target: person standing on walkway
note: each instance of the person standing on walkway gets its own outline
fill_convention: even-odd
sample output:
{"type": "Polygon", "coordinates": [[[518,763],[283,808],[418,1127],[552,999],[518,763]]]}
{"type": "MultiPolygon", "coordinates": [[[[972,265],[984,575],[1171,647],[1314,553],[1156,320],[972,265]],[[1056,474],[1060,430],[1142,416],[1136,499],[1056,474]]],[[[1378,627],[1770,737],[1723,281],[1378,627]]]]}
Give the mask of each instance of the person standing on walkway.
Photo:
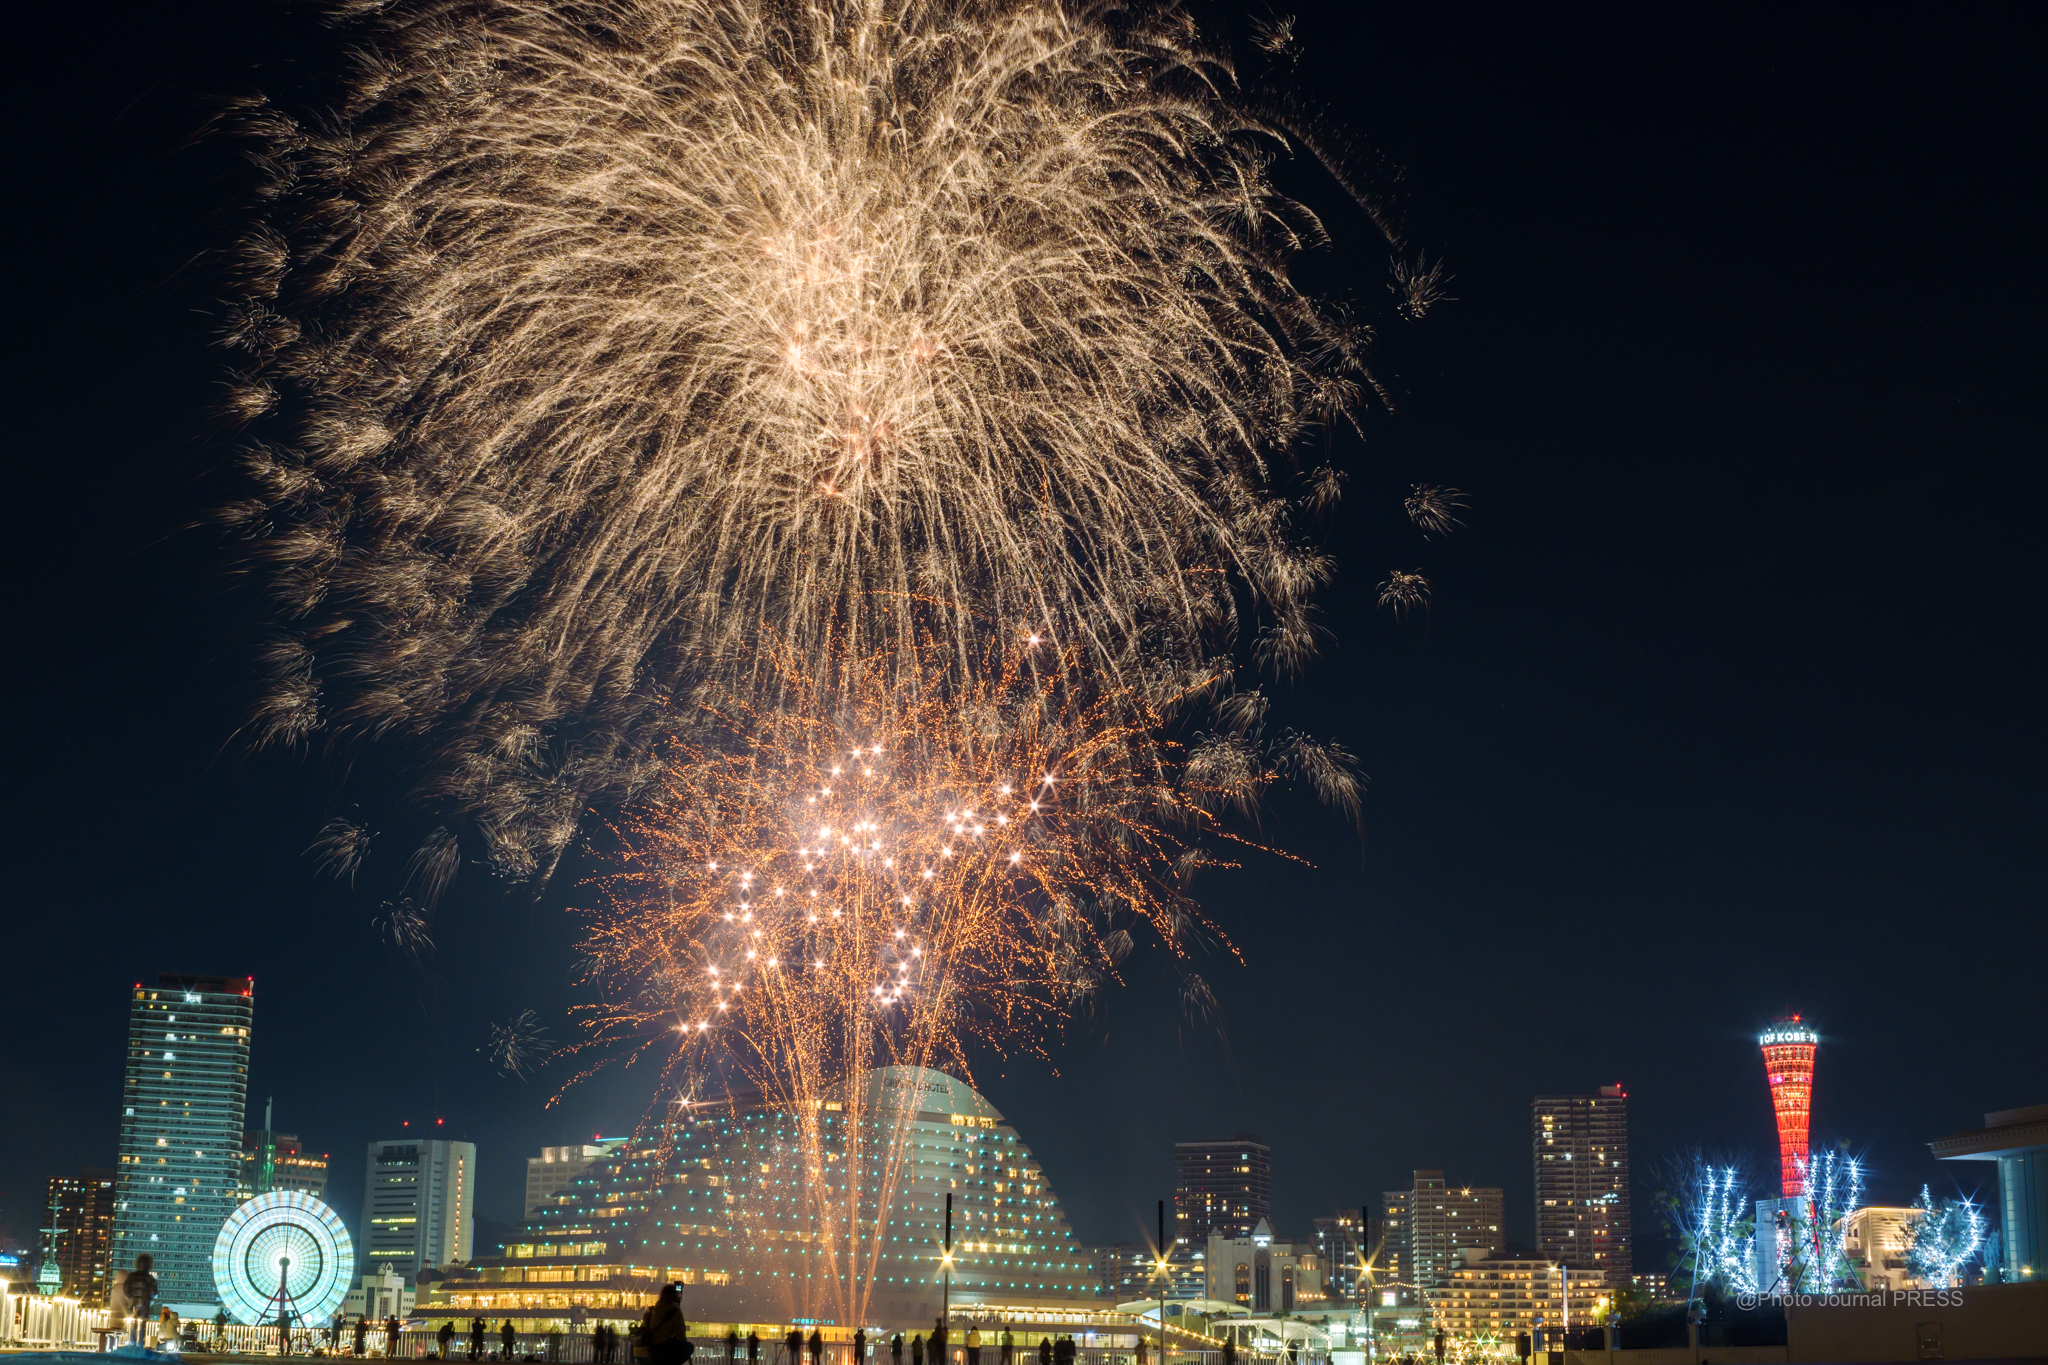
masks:
{"type": "Polygon", "coordinates": [[[757,1329],[750,1328],[747,1338],[747,1357],[748,1365],[759,1365],[760,1339],[757,1329]]]}
{"type": "Polygon", "coordinates": [[[808,1341],[811,1360],[811,1365],[821,1365],[824,1345],[820,1330],[815,1325],[808,1341]]]}
{"type": "Polygon", "coordinates": [[[671,1283],[664,1286],[655,1303],[646,1311],[641,1326],[640,1339],[647,1349],[650,1365],[683,1365],[687,1358],[688,1327],[680,1306],[680,1285],[671,1283]]]}
{"type": "Polygon", "coordinates": [[[1050,1337],[1042,1337],[1038,1351],[1040,1365],[1054,1365],[1054,1350],[1050,1337]]]}
{"type": "Polygon", "coordinates": [[[109,1326],[118,1329],[125,1344],[145,1344],[150,1302],[157,1292],[158,1282],[152,1272],[153,1258],[147,1252],[136,1256],[134,1269],[115,1281],[109,1296],[109,1326]]]}
{"type": "Polygon", "coordinates": [[[504,1360],[510,1362],[515,1356],[516,1328],[508,1317],[502,1324],[500,1331],[504,1360]]]}
{"type": "Polygon", "coordinates": [[[359,1359],[367,1354],[367,1346],[368,1324],[366,1316],[359,1314],[353,1333],[353,1347],[352,1354],[359,1359]]]}
{"type": "Polygon", "coordinates": [[[398,1357],[403,1323],[395,1314],[388,1317],[385,1324],[386,1344],[385,1355],[387,1359],[398,1357]]]}
{"type": "Polygon", "coordinates": [[[889,1348],[892,1361],[892,1365],[902,1365],[905,1342],[900,1331],[893,1335],[889,1348]]]}
{"type": "Polygon", "coordinates": [[[1015,1340],[1013,1332],[1006,1326],[1001,1334],[999,1350],[1000,1365],[1014,1365],[1015,1340]]]}
{"type": "Polygon", "coordinates": [[[473,1361],[484,1358],[487,1327],[485,1320],[478,1316],[472,1319],[470,1331],[469,1358],[473,1361]]]}
{"type": "Polygon", "coordinates": [[[852,1365],[864,1365],[866,1353],[866,1334],[864,1328],[857,1328],[853,1338],[853,1360],[852,1365]]]}
{"type": "Polygon", "coordinates": [[[922,1335],[913,1335],[911,1343],[912,1365],[924,1365],[925,1357],[925,1344],[922,1335]]]}
{"type": "Polygon", "coordinates": [[[605,1326],[601,1320],[592,1329],[591,1338],[592,1359],[593,1365],[602,1365],[605,1341],[605,1326]]]}
{"type": "Polygon", "coordinates": [[[799,1328],[792,1326],[784,1340],[785,1352],[785,1365],[801,1365],[803,1345],[802,1335],[799,1328]]]}
{"type": "Polygon", "coordinates": [[[965,1339],[965,1349],[966,1365],[980,1365],[980,1350],[981,1342],[978,1328],[971,1324],[965,1339]]]}
{"type": "MultiPolygon", "coordinates": [[[[455,1328],[452,1321],[444,1321],[437,1333],[436,1338],[440,1357],[445,1361],[452,1359],[452,1344],[455,1334],[455,1328]]],[[[357,1355],[364,1354],[364,1342],[367,1329],[366,1320],[359,1318],[357,1333],[357,1355]]]]}

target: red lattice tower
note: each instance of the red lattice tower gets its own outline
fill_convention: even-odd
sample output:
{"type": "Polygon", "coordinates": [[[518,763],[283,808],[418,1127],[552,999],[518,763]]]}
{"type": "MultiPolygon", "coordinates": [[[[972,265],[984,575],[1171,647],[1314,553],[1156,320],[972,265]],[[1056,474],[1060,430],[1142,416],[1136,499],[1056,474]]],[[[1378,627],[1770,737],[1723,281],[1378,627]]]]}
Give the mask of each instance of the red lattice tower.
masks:
{"type": "Polygon", "coordinates": [[[1781,1192],[1783,1198],[1794,1198],[1802,1194],[1809,1149],[1809,1125],[1818,1034],[1796,1015],[1776,1021],[1759,1036],[1778,1128],[1781,1156],[1781,1192]]]}

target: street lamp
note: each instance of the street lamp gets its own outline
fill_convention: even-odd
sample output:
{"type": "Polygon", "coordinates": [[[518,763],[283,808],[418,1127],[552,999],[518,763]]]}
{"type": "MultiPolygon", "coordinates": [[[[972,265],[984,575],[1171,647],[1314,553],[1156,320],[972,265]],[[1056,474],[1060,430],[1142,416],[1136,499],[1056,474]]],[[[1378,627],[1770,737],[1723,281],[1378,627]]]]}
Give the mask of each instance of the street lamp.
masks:
{"type": "Polygon", "coordinates": [[[1170,1279],[1170,1265],[1166,1246],[1164,1224],[1164,1199],[1158,1202],[1158,1236],[1157,1271],[1160,1281],[1159,1320],[1159,1365],[1166,1365],[1167,1349],[1166,1324],[1166,1302],[1170,1279]]]}

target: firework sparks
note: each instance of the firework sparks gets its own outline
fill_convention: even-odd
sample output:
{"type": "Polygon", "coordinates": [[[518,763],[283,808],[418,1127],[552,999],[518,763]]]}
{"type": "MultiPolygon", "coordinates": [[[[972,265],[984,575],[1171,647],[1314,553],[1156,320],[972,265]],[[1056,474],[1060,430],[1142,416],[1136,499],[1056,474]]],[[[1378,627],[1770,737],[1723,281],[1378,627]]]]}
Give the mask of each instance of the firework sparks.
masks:
{"type": "Polygon", "coordinates": [[[431,925],[430,915],[408,896],[396,902],[387,902],[382,906],[383,914],[372,920],[372,926],[389,945],[401,953],[416,960],[433,951],[435,945],[430,935],[431,925]]]}
{"type": "Polygon", "coordinates": [[[535,1011],[525,1010],[504,1025],[491,1025],[487,1047],[479,1050],[501,1074],[526,1079],[530,1072],[544,1064],[554,1051],[547,1029],[541,1024],[535,1011]]]}
{"type": "Polygon", "coordinates": [[[1419,257],[1412,264],[1398,259],[1394,262],[1391,290],[1397,301],[1398,312],[1410,321],[1420,321],[1436,304],[1457,301],[1445,292],[1451,278],[1440,261],[1433,264],[1419,257]]]}
{"type": "MultiPolygon", "coordinates": [[[[1194,868],[1225,863],[1223,815],[1300,766],[1292,735],[1268,752],[1247,735],[1189,753],[1159,739],[1156,721],[1125,698],[1077,693],[1074,670],[1024,644],[976,661],[977,686],[963,695],[901,685],[894,657],[844,669],[850,691],[829,716],[737,702],[685,726],[663,754],[662,776],[626,827],[619,869],[603,879],[585,950],[603,1001],[588,1012],[593,1038],[614,1058],[654,1051],[666,1059],[671,1087],[702,1095],[735,1069],[749,1087],[795,1114],[813,1165],[824,1159],[816,1117],[828,1096],[849,1124],[862,1100],[842,1083],[879,1065],[932,1066],[968,1074],[971,1049],[1031,1050],[1116,976],[1140,929],[1155,933],[1181,968],[1186,999],[1214,1008],[1209,987],[1184,964],[1198,945],[1229,946],[1201,917],[1183,884],[1194,868]]],[[[848,1208],[818,1206],[827,1274],[856,1313],[880,1264],[879,1234],[856,1227],[848,1208]]],[[[844,1187],[857,1193],[889,1182],[890,1171],[862,1171],[844,1187]]],[[[949,647],[934,641],[920,653],[944,668],[949,647]]]]}
{"type": "Polygon", "coordinates": [[[1430,598],[1430,583],[1420,570],[1412,572],[1391,570],[1388,578],[1378,586],[1378,606],[1391,607],[1398,619],[1417,608],[1427,609],[1430,598]]]}
{"type": "Polygon", "coordinates": [[[1446,535],[1462,523],[1455,513],[1468,505],[1461,490],[1425,484],[1415,484],[1403,505],[1410,519],[1428,535],[1446,535]]]}
{"type": "MultiPolygon", "coordinates": [[[[337,109],[298,119],[255,101],[231,122],[257,142],[262,211],[230,269],[240,294],[223,339],[247,356],[224,410],[248,431],[241,463],[253,487],[222,514],[270,584],[282,633],[269,651],[270,687],[249,731],[260,743],[408,735],[431,750],[418,795],[443,817],[472,819],[501,873],[546,873],[590,806],[648,779],[656,697],[731,683],[724,666],[762,629],[816,660],[902,651],[877,600],[929,592],[1044,629],[1121,688],[1158,676],[1171,694],[1229,643],[1244,600],[1260,608],[1281,667],[1313,646],[1306,599],[1326,575],[1267,473],[1304,432],[1356,409],[1368,329],[1328,320],[1287,281],[1288,257],[1322,230],[1263,174],[1280,137],[1233,103],[1233,77],[1176,12],[1020,3],[772,6],[749,0],[605,0],[570,11],[538,0],[423,1],[358,10],[359,80],[337,109]]],[[[415,874],[421,895],[437,896],[456,863],[451,842],[415,874]]],[[[812,669],[820,697],[846,681],[812,669]]]]}
{"type": "Polygon", "coordinates": [[[337,816],[326,824],[306,852],[316,859],[316,866],[323,872],[337,880],[345,877],[352,883],[375,835],[364,825],[345,816],[337,816]]]}

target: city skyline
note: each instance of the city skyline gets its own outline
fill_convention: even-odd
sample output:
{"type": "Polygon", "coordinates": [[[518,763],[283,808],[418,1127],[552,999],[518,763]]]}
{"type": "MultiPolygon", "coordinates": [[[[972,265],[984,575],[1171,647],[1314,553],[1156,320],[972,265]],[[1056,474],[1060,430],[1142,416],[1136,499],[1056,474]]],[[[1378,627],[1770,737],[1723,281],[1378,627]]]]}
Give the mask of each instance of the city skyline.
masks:
{"type": "MultiPolygon", "coordinates": [[[[1811,1142],[1862,1154],[1872,1201],[1993,1189],[1992,1167],[1937,1162],[1924,1144],[2048,1095],[2024,1000],[2001,972],[2048,954],[2040,916],[2044,665],[2032,375],[2038,371],[2036,216],[2014,180],[2036,94],[2022,33],[1981,14],[1939,28],[1801,15],[1763,35],[1707,16],[1511,17],[1476,34],[1441,14],[1375,15],[1322,5],[1302,13],[1302,83],[1401,171],[1401,213],[1456,282],[1391,381],[1396,411],[1335,442],[1351,482],[1317,535],[1340,566],[1325,602],[1335,645],[1318,673],[1273,689],[1274,721],[1350,744],[1371,780],[1359,823],[1283,798],[1263,818],[1301,862],[1258,858],[1200,881],[1203,908],[1241,951],[1198,960],[1213,1010],[1147,952],[1037,1055],[974,1056],[976,1086],[1028,1128],[1084,1241],[1142,1242],[1173,1187],[1172,1143],[1248,1129],[1272,1144],[1274,1226],[1290,1238],[1427,1168],[1503,1189],[1509,1240],[1530,1242],[1529,1100],[1626,1082],[1636,1193],[1693,1145],[1774,1166],[1778,1143],[1755,1041],[1772,1019],[1798,1011],[1822,1034],[1811,1142]],[[1398,507],[1415,477],[1466,490],[1458,535],[1423,541],[1398,507]],[[1936,1028],[1906,1011],[1937,953],[1962,965],[1936,1028]],[[1375,582],[1426,566],[1434,596],[1400,620],[1376,606],[1375,582]],[[1530,987],[1567,981],[1590,1009],[1542,1012],[1530,987]],[[1835,927],[1825,954],[1784,951],[1792,924],[1835,927]]],[[[406,948],[404,876],[322,877],[303,851],[347,806],[328,755],[241,751],[243,615],[211,544],[183,532],[211,506],[201,450],[222,356],[196,318],[216,301],[183,272],[218,221],[219,167],[179,148],[221,92],[245,89],[252,66],[318,41],[270,6],[174,12],[123,2],[110,15],[32,14],[33,41],[95,60],[30,78],[41,124],[22,152],[43,252],[20,285],[34,346],[16,416],[26,507],[11,705],[24,813],[13,827],[24,1044],[0,1061],[0,1089],[36,1116],[0,1150],[0,1232],[32,1255],[49,1178],[116,1162],[128,985],[163,970],[250,973],[262,984],[246,1097],[276,1096],[279,1123],[332,1160],[328,1189],[351,1221],[367,1143],[433,1127],[477,1144],[480,1240],[517,1226],[525,1161],[544,1148],[633,1131],[658,1090],[651,1070],[612,1066],[548,1104],[589,1055],[507,1072],[493,1061],[491,1029],[531,1015],[558,1048],[576,1041],[573,927],[597,866],[573,852],[539,899],[469,863],[420,953],[406,948]]],[[[1336,295],[1386,298],[1385,261],[1325,252],[1308,260],[1336,295]]],[[[405,788],[396,758],[371,750],[339,757],[381,796],[405,788]]],[[[355,812],[397,868],[429,830],[355,812]]],[[[1314,203],[1350,241],[1357,209],[1334,194],[1314,203]]],[[[1660,1264],[1638,1199],[1642,1268],[1660,1264]]]]}

